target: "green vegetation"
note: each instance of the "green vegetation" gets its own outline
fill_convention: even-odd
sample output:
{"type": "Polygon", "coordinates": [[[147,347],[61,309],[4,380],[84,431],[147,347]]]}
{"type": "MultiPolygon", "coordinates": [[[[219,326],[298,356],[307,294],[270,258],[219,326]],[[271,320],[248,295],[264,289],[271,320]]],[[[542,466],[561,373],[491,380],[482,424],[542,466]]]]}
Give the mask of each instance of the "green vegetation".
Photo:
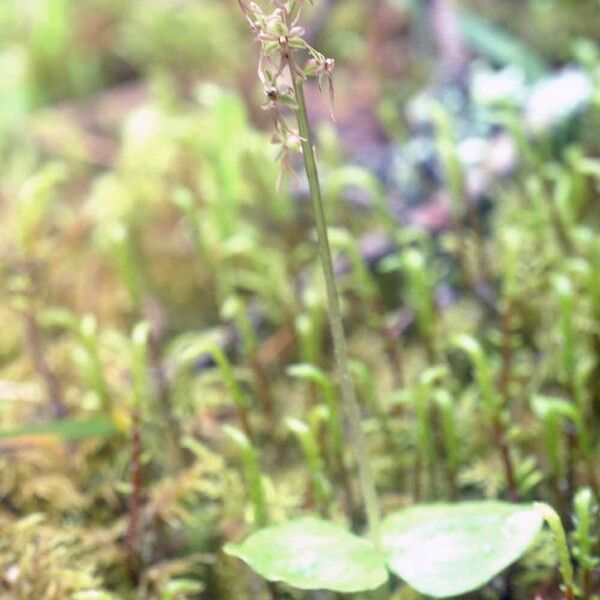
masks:
{"type": "Polygon", "coordinates": [[[582,599],[600,598],[600,102],[600,50],[592,40],[600,31],[600,5],[594,0],[558,1],[298,0],[77,0],[7,0],[0,7],[0,437],[0,597],[18,600],[400,599],[426,597],[582,599]]]}

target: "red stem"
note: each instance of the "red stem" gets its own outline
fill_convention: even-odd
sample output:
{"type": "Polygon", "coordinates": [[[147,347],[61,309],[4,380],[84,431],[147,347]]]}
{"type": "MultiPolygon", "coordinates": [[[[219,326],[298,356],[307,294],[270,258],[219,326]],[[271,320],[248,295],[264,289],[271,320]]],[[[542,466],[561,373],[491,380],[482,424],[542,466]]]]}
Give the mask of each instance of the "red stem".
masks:
{"type": "Polygon", "coordinates": [[[137,576],[139,564],[138,542],[139,534],[140,509],[142,496],[143,477],[141,459],[141,419],[139,410],[136,406],[132,415],[131,456],[130,460],[131,474],[131,482],[132,490],[128,510],[128,521],[125,545],[125,551],[127,564],[130,575],[133,581],[137,581],[137,576]]]}

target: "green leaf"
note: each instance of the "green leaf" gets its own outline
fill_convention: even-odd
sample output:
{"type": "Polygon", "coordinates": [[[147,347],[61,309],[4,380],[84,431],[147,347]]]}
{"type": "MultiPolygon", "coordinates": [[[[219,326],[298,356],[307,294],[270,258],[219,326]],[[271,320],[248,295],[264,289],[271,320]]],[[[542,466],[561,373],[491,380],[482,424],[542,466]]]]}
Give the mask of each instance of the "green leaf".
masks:
{"type": "Polygon", "coordinates": [[[39,436],[50,435],[55,436],[63,441],[74,442],[88,438],[97,437],[103,438],[112,436],[118,433],[118,428],[112,420],[102,416],[82,420],[78,419],[66,419],[45,423],[36,423],[17,428],[0,431],[0,440],[4,440],[14,438],[26,436],[39,436]]]}
{"type": "Polygon", "coordinates": [[[75,592],[73,596],[72,595],[73,600],[116,600],[116,596],[108,592],[100,590],[87,590],[85,591],[75,592]]]}
{"type": "Polygon", "coordinates": [[[227,554],[238,557],[245,562],[257,573],[269,581],[280,581],[298,589],[311,590],[321,589],[349,593],[376,589],[387,581],[388,575],[383,558],[369,541],[358,537],[332,523],[312,517],[308,517],[259,530],[240,545],[229,544],[223,549],[227,554]]]}
{"type": "Polygon", "coordinates": [[[167,583],[161,596],[161,600],[176,600],[190,594],[198,594],[205,589],[203,584],[197,580],[186,578],[179,578],[171,580],[167,583]]]}
{"type": "Polygon", "coordinates": [[[535,53],[532,49],[500,27],[491,23],[473,12],[463,9],[458,13],[458,21],[461,32],[468,46],[473,50],[488,59],[501,65],[511,65],[520,67],[529,78],[534,80],[540,77],[548,70],[542,58],[535,53]]]}
{"type": "MultiPolygon", "coordinates": [[[[542,76],[549,69],[542,58],[533,49],[518,39],[503,28],[489,21],[477,13],[462,7],[457,13],[458,25],[462,36],[467,46],[472,50],[488,60],[503,66],[510,65],[520,67],[529,79],[534,80],[542,76]]],[[[417,19],[421,21],[424,27],[429,27],[429,15],[425,3],[421,0],[395,0],[396,4],[409,9],[417,19]]]]}
{"type": "Polygon", "coordinates": [[[512,563],[522,556],[542,527],[543,520],[539,512],[530,505],[488,501],[477,501],[457,504],[428,504],[409,508],[388,516],[382,524],[382,542],[390,569],[420,593],[439,598],[461,595],[480,588],[512,563]]]}

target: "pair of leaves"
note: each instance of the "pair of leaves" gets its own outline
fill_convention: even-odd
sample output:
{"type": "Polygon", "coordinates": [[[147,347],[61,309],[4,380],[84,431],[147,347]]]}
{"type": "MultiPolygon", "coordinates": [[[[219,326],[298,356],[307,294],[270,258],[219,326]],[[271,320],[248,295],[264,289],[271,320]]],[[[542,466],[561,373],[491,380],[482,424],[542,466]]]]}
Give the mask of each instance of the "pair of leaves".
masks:
{"type": "Polygon", "coordinates": [[[310,517],[259,530],[240,545],[228,544],[224,551],[241,559],[268,581],[281,581],[300,589],[324,589],[347,593],[377,589],[388,580],[387,564],[392,571],[420,593],[440,598],[464,594],[484,585],[523,554],[541,528],[543,521],[541,514],[532,506],[483,501],[457,504],[431,504],[412,507],[391,515],[383,521],[381,542],[384,556],[368,541],[356,536],[329,522],[310,517]]]}

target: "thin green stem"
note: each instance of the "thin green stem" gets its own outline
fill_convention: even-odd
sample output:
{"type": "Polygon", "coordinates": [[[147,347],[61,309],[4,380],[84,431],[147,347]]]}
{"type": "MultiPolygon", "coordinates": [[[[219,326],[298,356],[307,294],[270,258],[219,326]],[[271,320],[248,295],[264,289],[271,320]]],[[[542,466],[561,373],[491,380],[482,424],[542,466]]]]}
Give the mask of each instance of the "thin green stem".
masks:
{"type": "Polygon", "coordinates": [[[564,585],[565,600],[573,600],[575,588],[574,576],[566,533],[560,517],[552,507],[544,503],[536,502],[535,505],[542,515],[550,528],[553,535],[556,549],[558,553],[560,569],[564,585]]]}
{"type": "Polygon", "coordinates": [[[317,167],[308,120],[302,80],[296,75],[291,58],[287,58],[293,82],[297,107],[296,112],[306,171],[317,229],[319,253],[326,286],[328,312],[336,362],[339,375],[343,402],[348,418],[351,438],[355,452],[361,486],[369,529],[374,542],[378,544],[380,525],[380,508],[368,455],[367,442],[361,426],[360,410],[350,372],[346,340],[341,314],[339,297],[334,275],[332,259],[320,186],[317,167]]]}
{"type": "Polygon", "coordinates": [[[591,488],[583,488],[578,491],[574,499],[575,517],[575,525],[574,538],[576,542],[577,557],[579,565],[580,591],[582,600],[590,600],[592,597],[593,577],[592,570],[598,562],[593,555],[593,547],[597,537],[593,535],[594,521],[595,503],[593,494],[591,488]]]}
{"type": "Polygon", "coordinates": [[[244,432],[226,424],[223,429],[226,436],[232,441],[240,455],[244,472],[253,506],[256,524],[260,527],[264,527],[269,524],[269,515],[262,475],[260,467],[258,453],[252,442],[244,432]]]}

